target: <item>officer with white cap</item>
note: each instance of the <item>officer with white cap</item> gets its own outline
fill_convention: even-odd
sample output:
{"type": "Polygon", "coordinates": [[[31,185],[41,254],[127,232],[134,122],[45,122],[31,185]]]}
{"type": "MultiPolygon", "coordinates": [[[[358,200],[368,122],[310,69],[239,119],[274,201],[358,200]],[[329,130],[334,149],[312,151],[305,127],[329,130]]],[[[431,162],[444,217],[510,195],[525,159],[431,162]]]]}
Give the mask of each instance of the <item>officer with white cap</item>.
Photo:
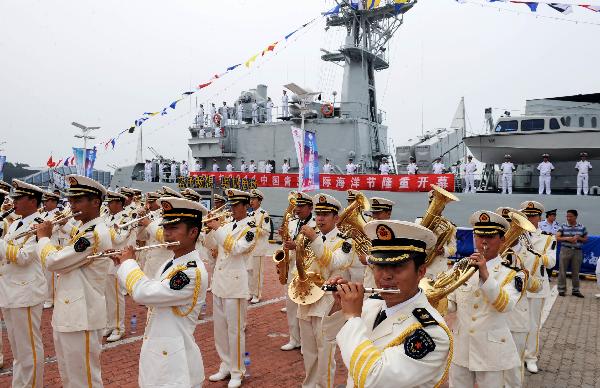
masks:
{"type": "Polygon", "coordinates": [[[42,216],[38,211],[44,191],[38,187],[15,179],[13,179],[11,195],[15,213],[22,217],[10,225],[4,239],[0,239],[0,305],[14,359],[12,382],[13,387],[43,387],[44,355],[40,328],[43,304],[47,291],[47,285],[42,263],[39,254],[36,250],[36,239],[34,233],[19,237],[18,235],[29,230],[35,225],[43,221],[42,216]]]}
{"type": "Polygon", "coordinates": [[[171,197],[184,198],[183,195],[170,187],[166,186],[162,186],[162,195],[166,197],[171,197]]]}
{"type": "Polygon", "coordinates": [[[509,224],[502,216],[487,210],[481,210],[474,213],[469,220],[473,228],[476,250],[468,259],[479,269],[467,282],[448,295],[448,312],[456,312],[457,321],[454,330],[454,342],[455,346],[449,380],[450,387],[473,387],[475,383],[480,387],[504,387],[504,373],[518,366],[520,362],[516,347],[508,326],[505,313],[513,309],[520,297],[524,281],[524,274],[516,271],[503,264],[499,251],[509,224]]]}
{"type": "Polygon", "coordinates": [[[477,164],[473,160],[472,155],[468,155],[468,162],[464,164],[465,180],[465,186],[464,193],[470,193],[468,192],[474,193],[476,192],[475,187],[475,173],[477,170],[477,164]]]}
{"type": "MultiPolygon", "coordinates": [[[[164,234],[164,229],[161,225],[162,221],[161,208],[158,201],[161,197],[161,194],[157,192],[148,192],[146,195],[146,205],[151,215],[150,219],[146,218],[139,221],[140,227],[137,232],[137,240],[143,241],[148,245],[153,245],[165,243],[164,234]]],[[[145,251],[145,261],[141,263],[142,269],[146,276],[152,279],[158,278],[160,274],[158,272],[161,265],[168,260],[170,253],[167,248],[158,248],[145,251]]]]}
{"type": "Polygon", "coordinates": [[[398,289],[401,293],[381,293],[365,300],[363,285],[335,277],[328,280],[328,284],[338,286],[335,295],[336,302],[328,315],[323,319],[323,330],[328,340],[337,340],[344,363],[348,369],[347,387],[438,386],[446,380],[452,349],[452,336],[441,315],[429,303],[424,293],[419,287],[419,281],[424,277],[426,252],[435,242],[435,236],[430,230],[414,223],[402,221],[386,221],[374,220],[365,225],[365,231],[372,244],[369,262],[374,270],[377,287],[398,289]]]}
{"type": "Polygon", "coordinates": [[[583,194],[584,195],[588,195],[589,189],[589,172],[592,168],[591,163],[587,160],[588,154],[585,152],[580,152],[580,161],[577,162],[575,168],[577,171],[577,195],[583,194]]]}
{"type": "Polygon", "coordinates": [[[269,214],[262,208],[262,202],[264,198],[264,194],[259,189],[252,189],[250,192],[250,206],[253,210],[247,215],[253,219],[256,226],[256,234],[257,244],[251,255],[248,262],[248,285],[251,298],[250,303],[254,304],[259,302],[262,295],[263,279],[263,261],[268,249],[268,241],[271,228],[271,222],[269,214]]]}
{"type": "Polygon", "coordinates": [[[346,166],[346,174],[349,175],[355,174],[355,173],[357,169],[357,165],[355,164],[354,163],[352,158],[349,158],[348,163],[346,166]]]}
{"type": "Polygon", "coordinates": [[[229,172],[233,172],[233,167],[231,159],[227,159],[226,171],[229,172]]]}
{"type": "Polygon", "coordinates": [[[204,369],[201,353],[194,337],[194,333],[202,306],[205,302],[208,274],[195,245],[202,227],[202,217],[206,215],[208,210],[199,203],[180,198],[166,197],[159,200],[163,213],[162,225],[166,242],[179,242],[179,245],[169,247],[170,254],[160,269],[159,279],[154,280],[142,271],[136,261],[133,247],[129,246],[119,255],[115,257],[115,261],[121,264],[117,274],[121,285],[125,287],[135,302],[147,305],[151,310],[145,330],[140,356],[138,383],[140,387],[201,387],[204,380],[204,369]]]}
{"type": "Polygon", "coordinates": [[[443,174],[445,169],[445,167],[443,163],[441,162],[441,158],[437,157],[432,165],[432,170],[433,174],[443,174]]]}
{"type": "MultiPolygon", "coordinates": [[[[386,220],[390,220],[393,208],[395,202],[384,198],[378,197],[372,197],[370,200],[371,214],[373,220],[378,220],[382,221],[386,220]]],[[[371,267],[367,265],[368,257],[359,257],[361,263],[365,264],[364,271],[364,279],[363,283],[365,287],[376,287],[375,280],[371,267]]]]}
{"type": "Polygon", "coordinates": [[[107,191],[99,182],[87,177],[76,175],[68,175],[66,181],[70,184],[67,193],[73,213],[81,213],[74,218],[82,224],[77,234],[70,243],[60,249],[51,243],[52,226],[50,222],[46,221],[37,227],[37,251],[48,270],[56,272],[60,279],[56,287],[56,295],[52,321],[54,332],[54,343],[60,373],[64,388],[78,388],[84,386],[102,386],[100,358],[101,346],[101,331],[106,325],[106,307],[104,294],[97,290],[104,290],[106,279],[110,264],[110,258],[88,259],[89,256],[112,248],[110,233],[105,223],[100,217],[100,207],[107,191]]]}
{"type": "Polygon", "coordinates": [[[412,175],[414,175],[418,173],[418,166],[417,166],[415,158],[412,156],[410,156],[409,159],[409,163],[406,168],[407,168],[407,174],[412,175]]]}
{"type": "Polygon", "coordinates": [[[195,202],[199,202],[201,198],[200,194],[194,190],[190,188],[185,188],[185,189],[181,191],[181,195],[186,199],[195,202]]]}
{"type": "MultiPolygon", "coordinates": [[[[58,207],[58,204],[60,200],[60,195],[45,190],[42,197],[43,208],[42,219],[52,221],[61,216],[61,213],[58,207]]],[[[44,309],[53,307],[55,280],[55,275],[44,267],[44,272],[47,283],[47,292],[43,307],[44,309]]],[[[69,235],[62,231],[61,225],[56,225],[54,228],[51,240],[57,245],[61,245],[63,239],[69,235]]]]}
{"type": "Polygon", "coordinates": [[[543,161],[536,167],[540,174],[539,177],[539,194],[544,194],[551,195],[551,173],[554,169],[553,164],[549,161],[550,155],[546,153],[542,155],[543,161]]]}
{"type": "Polygon", "coordinates": [[[517,169],[514,165],[511,160],[511,156],[507,154],[504,157],[504,162],[500,165],[501,173],[501,178],[502,194],[512,194],[512,186],[513,172],[517,169]]]}

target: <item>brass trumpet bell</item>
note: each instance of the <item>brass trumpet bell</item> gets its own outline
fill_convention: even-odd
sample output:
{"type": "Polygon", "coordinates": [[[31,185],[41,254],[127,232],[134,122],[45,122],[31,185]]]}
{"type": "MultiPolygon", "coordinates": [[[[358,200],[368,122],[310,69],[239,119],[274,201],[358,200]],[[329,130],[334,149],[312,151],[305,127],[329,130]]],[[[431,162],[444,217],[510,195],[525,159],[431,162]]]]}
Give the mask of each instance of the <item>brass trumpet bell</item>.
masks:
{"type": "Polygon", "coordinates": [[[288,290],[288,297],[296,303],[302,305],[308,305],[316,302],[324,295],[325,291],[321,289],[321,288],[324,283],[324,279],[318,274],[314,272],[308,272],[304,275],[307,277],[303,280],[298,276],[293,279],[288,290]]]}

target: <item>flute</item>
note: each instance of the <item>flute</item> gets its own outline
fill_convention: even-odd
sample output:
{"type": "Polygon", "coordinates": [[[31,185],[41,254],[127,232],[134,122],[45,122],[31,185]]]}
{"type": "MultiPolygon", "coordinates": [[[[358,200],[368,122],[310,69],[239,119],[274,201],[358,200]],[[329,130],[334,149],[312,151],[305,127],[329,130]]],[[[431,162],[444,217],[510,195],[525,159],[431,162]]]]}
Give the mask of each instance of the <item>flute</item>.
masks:
{"type": "MultiPolygon", "coordinates": [[[[51,225],[54,225],[53,226],[69,219],[77,216],[81,214],[81,212],[78,212],[65,217],[60,217],[52,221],[51,220],[51,225]]],[[[13,237],[10,238],[13,240],[15,240],[35,234],[36,233],[36,229],[35,228],[27,231],[22,232],[13,237]]],[[[39,224],[43,223],[45,221],[39,217],[34,219],[39,224]]]]}
{"type": "Polygon", "coordinates": [[[118,229],[124,228],[137,222],[141,221],[143,219],[148,218],[152,215],[150,214],[149,213],[142,217],[138,218],[137,218],[129,222],[122,224],[118,224],[114,226],[118,229]]]}
{"type": "MultiPolygon", "coordinates": [[[[134,248],[134,251],[137,252],[153,249],[161,248],[165,248],[173,246],[180,246],[179,240],[174,242],[170,242],[134,248]]],[[[117,250],[115,251],[107,252],[103,252],[95,255],[91,255],[86,258],[90,259],[95,259],[99,258],[108,257],[120,254],[124,251],[120,250],[117,250]]]]}
{"type": "Polygon", "coordinates": [[[11,214],[15,211],[14,207],[6,211],[0,215],[0,221],[2,221],[11,214]]]}
{"type": "MultiPolygon", "coordinates": [[[[402,290],[398,289],[384,288],[368,288],[368,287],[364,289],[364,292],[368,294],[381,293],[396,294],[400,294],[402,290]]],[[[337,284],[334,285],[326,284],[321,287],[322,291],[331,292],[337,291],[337,284]]]]}

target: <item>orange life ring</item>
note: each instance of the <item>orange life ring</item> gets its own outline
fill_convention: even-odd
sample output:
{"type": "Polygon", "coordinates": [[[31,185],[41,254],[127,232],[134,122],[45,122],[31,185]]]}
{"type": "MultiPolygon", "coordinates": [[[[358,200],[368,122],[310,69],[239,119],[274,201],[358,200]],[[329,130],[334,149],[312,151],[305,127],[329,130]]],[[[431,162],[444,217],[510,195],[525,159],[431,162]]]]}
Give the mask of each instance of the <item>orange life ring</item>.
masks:
{"type": "Polygon", "coordinates": [[[326,117],[330,117],[333,116],[334,110],[334,108],[332,104],[331,103],[327,103],[322,105],[321,110],[322,114],[326,117]]]}
{"type": "Polygon", "coordinates": [[[213,123],[217,124],[215,125],[220,125],[222,116],[218,113],[216,113],[213,117],[213,123]]]}

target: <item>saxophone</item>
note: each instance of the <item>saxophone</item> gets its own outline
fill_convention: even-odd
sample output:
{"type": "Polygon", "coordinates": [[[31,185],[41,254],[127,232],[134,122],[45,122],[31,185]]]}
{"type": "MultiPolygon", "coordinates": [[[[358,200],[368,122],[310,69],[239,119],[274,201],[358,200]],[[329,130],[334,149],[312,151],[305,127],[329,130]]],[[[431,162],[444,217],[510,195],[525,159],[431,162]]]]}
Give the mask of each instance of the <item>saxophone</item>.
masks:
{"type": "MultiPolygon", "coordinates": [[[[275,263],[279,281],[283,285],[287,284],[290,260],[290,254],[288,249],[277,249],[273,254],[272,258],[275,263]]],[[[296,204],[295,193],[293,190],[288,196],[288,200],[289,204],[284,214],[281,227],[282,229],[281,237],[283,242],[289,241],[291,237],[289,231],[289,223],[293,216],[294,211],[296,204]]]]}

